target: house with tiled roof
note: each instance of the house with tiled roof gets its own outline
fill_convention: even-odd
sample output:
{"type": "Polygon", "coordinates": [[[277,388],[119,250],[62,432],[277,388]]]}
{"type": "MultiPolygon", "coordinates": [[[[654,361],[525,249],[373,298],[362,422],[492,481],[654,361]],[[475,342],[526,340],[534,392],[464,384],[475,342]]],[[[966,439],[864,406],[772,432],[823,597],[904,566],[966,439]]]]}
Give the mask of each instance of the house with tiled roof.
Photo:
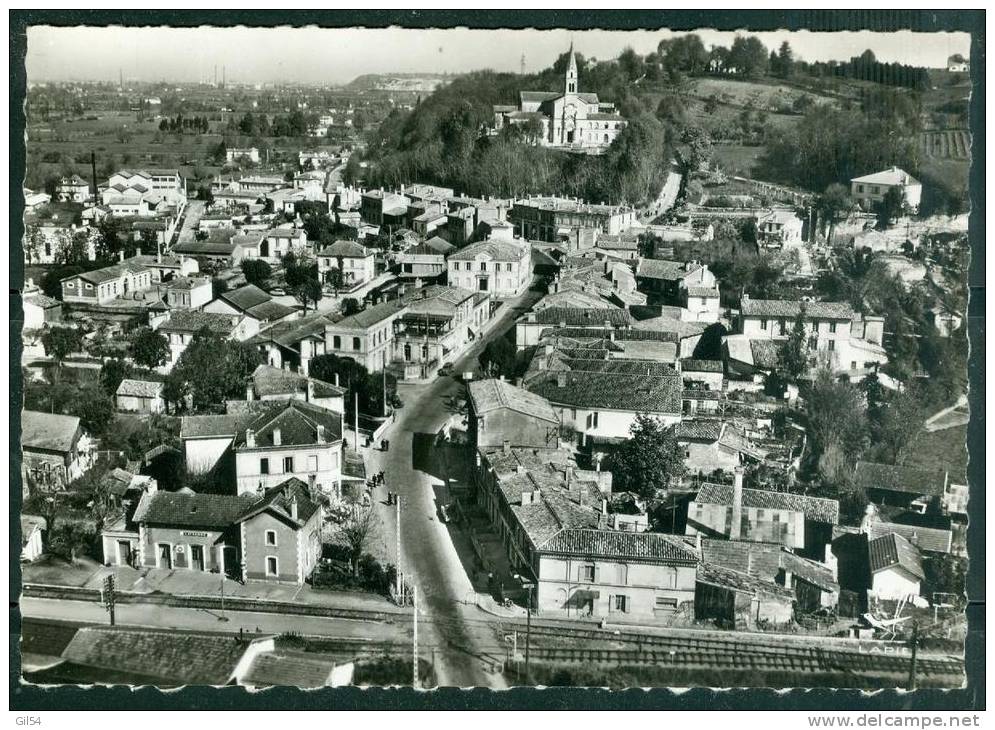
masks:
{"type": "Polygon", "coordinates": [[[692,545],[677,535],[605,529],[609,523],[606,504],[611,495],[610,472],[586,472],[578,469],[570,451],[552,448],[517,447],[506,444],[478,449],[477,500],[500,536],[512,569],[526,576],[534,585],[533,606],[544,617],[583,618],[602,617],[621,622],[666,622],[678,611],[687,609],[693,600],[697,555],[692,545]]]}
{"type": "Polygon", "coordinates": [[[266,364],[260,364],[250,377],[250,383],[247,387],[246,400],[250,401],[256,399],[264,401],[285,400],[302,400],[340,414],[345,413],[345,403],[346,389],[300,373],[266,364]]]}
{"type": "Polygon", "coordinates": [[[567,360],[564,368],[543,369],[541,360],[538,369],[531,371],[524,385],[530,392],[546,399],[558,414],[563,427],[575,431],[582,440],[588,438],[627,439],[637,414],[647,413],[670,425],[681,420],[682,399],[681,378],[677,372],[645,374],[645,368],[653,370],[653,363],[636,364],[637,371],[605,373],[567,360]]]}
{"type": "Polygon", "coordinates": [[[910,521],[903,522],[885,521],[872,521],[865,527],[869,540],[873,540],[891,533],[899,534],[922,552],[927,553],[949,554],[954,551],[953,533],[947,522],[948,527],[929,526],[910,521]]]}
{"type": "Polygon", "coordinates": [[[332,269],[337,269],[341,271],[343,284],[347,289],[372,280],[375,276],[375,252],[354,241],[340,240],[320,249],[317,253],[319,275],[326,281],[332,269]]]}
{"type": "Polygon", "coordinates": [[[292,476],[330,494],[339,493],[342,470],[342,414],[303,400],[291,399],[283,401],[233,401],[228,403],[228,413],[221,415],[187,416],[182,419],[180,436],[183,443],[186,466],[190,473],[199,474],[214,472],[233,480],[236,493],[254,493],[276,485],[292,476]]]}
{"type": "Polygon", "coordinates": [[[817,559],[824,557],[826,545],[831,541],[832,527],[839,523],[839,505],[837,500],[783,492],[743,488],[743,469],[735,467],[733,484],[702,483],[695,497],[688,505],[686,534],[780,544],[817,559]]]}
{"type": "Polygon", "coordinates": [[[547,400],[509,382],[493,378],[470,382],[468,389],[468,429],[471,446],[482,448],[500,446],[506,441],[516,446],[532,446],[545,448],[558,447],[560,426],[558,416],[547,400]]]}
{"type": "Polygon", "coordinates": [[[204,306],[204,311],[223,314],[239,314],[257,320],[260,328],[275,323],[300,317],[300,310],[274,301],[271,295],[253,284],[247,284],[241,287],[221,293],[218,297],[204,306]]]}
{"type": "Polygon", "coordinates": [[[123,250],[117,264],[73,275],[60,280],[63,302],[69,304],[104,305],[123,295],[150,289],[159,279],[144,257],[125,258],[123,250]]]}
{"type": "Polygon", "coordinates": [[[66,484],[82,476],[92,464],[92,442],[83,430],[78,417],[31,410],[21,410],[21,421],[22,474],[25,487],[47,490],[64,488],[66,484]]]}
{"type": "Polygon", "coordinates": [[[324,353],[350,358],[360,363],[370,372],[380,372],[393,360],[395,323],[400,320],[406,310],[404,302],[398,299],[394,299],[370,306],[350,316],[326,324],[324,331],[324,353]]]}
{"type": "Polygon", "coordinates": [[[885,170],[857,177],[851,179],[851,196],[862,209],[868,211],[874,211],[875,207],[883,200],[888,191],[894,188],[901,190],[906,204],[910,212],[916,212],[920,204],[922,195],[922,183],[897,166],[893,166],[885,170]]]}
{"type": "Polygon", "coordinates": [[[61,177],[56,184],[55,190],[56,196],[60,202],[86,203],[91,196],[90,183],[85,180],[77,174],[61,177]]]}
{"type": "Polygon", "coordinates": [[[537,345],[545,332],[552,327],[575,330],[588,330],[591,336],[608,337],[631,326],[632,318],[629,312],[625,309],[608,306],[588,307],[564,306],[546,306],[528,313],[516,323],[516,346],[520,350],[537,345]]]}
{"type": "Polygon", "coordinates": [[[165,402],[163,398],[164,383],[157,381],[152,381],[126,378],[122,380],[115,394],[115,404],[119,411],[139,413],[161,413],[165,411],[165,402]]]}
{"type": "Polygon", "coordinates": [[[518,296],[527,290],[532,280],[531,246],[526,241],[490,239],[469,245],[450,254],[447,258],[447,272],[449,285],[490,294],[493,298],[506,298],[518,296]]]}
{"type": "Polygon", "coordinates": [[[242,315],[233,315],[202,311],[186,310],[172,310],[165,321],[158,325],[157,331],[168,339],[170,350],[170,360],[159,369],[163,372],[169,372],[176,364],[183,353],[197,335],[203,332],[208,332],[221,338],[242,342],[253,336],[258,331],[258,322],[242,315]]]}
{"type": "MultiPolygon", "coordinates": [[[[263,328],[247,342],[261,351],[264,355],[267,363],[274,367],[295,370],[307,375],[311,358],[326,353],[325,336],[326,327],[333,325],[343,318],[340,314],[328,312],[316,312],[312,311],[300,317],[285,317],[263,328]]],[[[260,316],[277,302],[267,302],[251,309],[260,316]]],[[[274,308],[273,315],[279,314],[274,308]]]]}
{"type": "Polygon", "coordinates": [[[948,490],[949,480],[947,472],[941,469],[924,469],[910,466],[861,461],[857,462],[854,473],[854,484],[866,492],[870,500],[876,504],[882,505],[906,507],[924,513],[930,504],[941,504],[948,490]]]}
{"type": "Polygon", "coordinates": [[[675,425],[674,436],[684,450],[685,464],[691,474],[710,474],[717,470],[732,472],[737,467],[747,463],[756,463],[766,459],[766,451],[755,445],[733,424],[721,419],[707,418],[684,419],[675,425]]]}
{"type": "Polygon", "coordinates": [[[455,250],[455,246],[435,235],[424,242],[408,248],[396,255],[395,262],[400,277],[406,279],[436,279],[446,274],[446,256],[455,250]]]}
{"type": "MultiPolygon", "coordinates": [[[[749,358],[743,343],[750,345],[756,341],[769,341],[781,344],[789,338],[797,318],[801,317],[804,325],[806,340],[810,351],[812,364],[824,364],[837,373],[849,373],[853,377],[861,377],[887,363],[888,359],[883,347],[884,317],[857,314],[847,302],[826,302],[806,300],[762,300],[743,295],[737,324],[738,334],[726,339],[728,358],[740,362],[759,359],[755,350],[749,358]]],[[[763,369],[767,365],[756,362],[757,369],[763,369]]]]}
{"type": "Polygon", "coordinates": [[[687,290],[693,287],[699,289],[714,289],[717,285],[716,277],[706,264],[696,261],[685,262],[648,258],[639,258],[634,273],[639,290],[649,296],[651,304],[662,304],[683,306],[688,300],[687,290]]]}
{"type": "Polygon", "coordinates": [[[920,592],[921,583],[925,578],[919,549],[897,532],[890,532],[867,542],[868,564],[871,576],[871,591],[878,599],[895,600],[917,597],[920,592]]]}
{"type": "Polygon", "coordinates": [[[262,490],[237,494],[210,494],[154,491],[143,494],[133,517],[139,531],[138,566],[220,573],[243,580],[266,580],[301,584],[310,576],[320,557],[322,508],[313,487],[298,478],[290,476],[262,490]]]}
{"type": "Polygon", "coordinates": [[[768,250],[778,250],[800,246],[802,242],[803,222],[796,214],[794,210],[784,209],[773,209],[760,212],[754,218],[757,243],[760,248],[768,250]]]}
{"type": "Polygon", "coordinates": [[[698,620],[714,620],[721,626],[743,630],[755,630],[761,626],[774,626],[790,624],[794,617],[794,594],[790,589],[759,577],[723,567],[714,563],[702,563],[697,569],[694,599],[694,617],[698,620]]]}

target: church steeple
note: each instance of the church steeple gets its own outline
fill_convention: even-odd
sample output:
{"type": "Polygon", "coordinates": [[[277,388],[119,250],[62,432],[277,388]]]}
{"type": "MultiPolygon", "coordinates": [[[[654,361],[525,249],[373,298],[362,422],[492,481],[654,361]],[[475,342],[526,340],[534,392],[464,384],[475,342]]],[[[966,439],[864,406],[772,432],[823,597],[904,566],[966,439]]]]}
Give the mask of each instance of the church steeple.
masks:
{"type": "Polygon", "coordinates": [[[576,94],[578,91],[578,75],[576,59],[573,47],[573,43],[571,40],[567,70],[565,76],[565,94],[576,94]]]}

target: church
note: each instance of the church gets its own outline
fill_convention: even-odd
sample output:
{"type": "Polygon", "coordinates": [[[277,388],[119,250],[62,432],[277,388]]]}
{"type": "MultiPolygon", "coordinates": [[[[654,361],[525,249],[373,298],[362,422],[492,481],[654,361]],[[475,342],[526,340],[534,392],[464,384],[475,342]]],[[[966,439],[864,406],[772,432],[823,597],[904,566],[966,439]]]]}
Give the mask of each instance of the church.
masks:
{"type": "Polygon", "coordinates": [[[578,70],[572,43],[562,92],[545,92],[521,91],[519,107],[494,105],[494,130],[498,131],[506,125],[522,125],[527,127],[526,135],[539,145],[590,154],[603,154],[626,125],[625,119],[617,113],[613,104],[599,101],[597,94],[579,92],[578,70]]]}

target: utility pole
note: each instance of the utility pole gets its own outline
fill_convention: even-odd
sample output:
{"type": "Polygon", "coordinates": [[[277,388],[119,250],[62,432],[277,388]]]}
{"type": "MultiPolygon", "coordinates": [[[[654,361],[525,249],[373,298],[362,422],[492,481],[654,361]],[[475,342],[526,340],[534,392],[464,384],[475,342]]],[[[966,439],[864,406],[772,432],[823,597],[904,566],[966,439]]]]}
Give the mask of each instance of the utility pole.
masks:
{"type": "Polygon", "coordinates": [[[907,689],[912,692],[916,689],[917,671],[917,657],[919,626],[917,621],[913,626],[911,642],[911,653],[910,671],[907,689]]]}
{"type": "Polygon", "coordinates": [[[413,617],[413,686],[416,689],[419,685],[418,647],[418,611],[417,586],[413,584],[412,588],[413,606],[414,610],[413,617]]]}
{"type": "Polygon", "coordinates": [[[387,392],[385,355],[384,353],[382,365],[382,389],[383,403],[382,414],[385,418],[387,415],[387,392]]]}
{"type": "Polygon", "coordinates": [[[530,663],[530,644],[531,620],[532,587],[529,586],[527,590],[527,626],[525,648],[525,681],[527,682],[531,681],[529,669],[530,663]]]}
{"type": "Polygon", "coordinates": [[[115,579],[113,574],[105,576],[103,585],[104,589],[104,596],[105,608],[109,614],[109,622],[111,626],[115,626],[115,579]]]}
{"type": "Polygon", "coordinates": [[[358,453],[359,431],[359,409],[358,390],[354,395],[354,422],[355,430],[354,453],[358,453]]]}
{"type": "Polygon", "coordinates": [[[400,507],[401,499],[400,495],[395,494],[396,538],[396,588],[398,596],[403,600],[402,591],[401,556],[401,529],[400,525],[401,517],[400,507]]]}

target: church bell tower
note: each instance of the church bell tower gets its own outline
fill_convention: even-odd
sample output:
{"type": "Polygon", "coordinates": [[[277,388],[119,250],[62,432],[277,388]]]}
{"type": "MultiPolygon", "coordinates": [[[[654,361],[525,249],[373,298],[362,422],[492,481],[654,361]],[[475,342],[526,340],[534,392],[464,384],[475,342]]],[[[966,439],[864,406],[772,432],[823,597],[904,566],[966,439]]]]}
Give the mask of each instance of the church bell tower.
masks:
{"type": "Polygon", "coordinates": [[[569,54],[568,64],[565,77],[565,94],[574,94],[578,93],[578,75],[576,59],[572,41],[571,44],[569,54]]]}

